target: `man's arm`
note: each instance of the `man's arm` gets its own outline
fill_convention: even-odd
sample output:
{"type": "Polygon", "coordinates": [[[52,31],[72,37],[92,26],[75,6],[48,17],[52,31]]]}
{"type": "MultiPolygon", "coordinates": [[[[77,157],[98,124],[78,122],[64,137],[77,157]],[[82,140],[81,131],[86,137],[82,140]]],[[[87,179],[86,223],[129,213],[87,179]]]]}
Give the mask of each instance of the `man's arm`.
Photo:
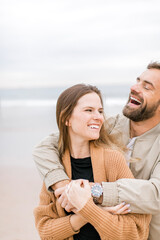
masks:
{"type": "MultiPolygon", "coordinates": [[[[127,203],[131,204],[131,208],[132,212],[139,213],[157,214],[160,210],[160,159],[156,166],[151,176],[150,180],[130,179],[121,179],[115,182],[102,183],[104,190],[102,202],[104,206],[113,206],[125,201],[127,203]]],[[[59,156],[57,148],[58,142],[58,134],[52,134],[43,140],[40,144],[35,147],[33,154],[36,165],[41,176],[42,176],[48,190],[49,189],[54,189],[64,186],[68,181],[68,177],[64,171],[64,169],[60,162],[59,156]]]]}
{"type": "Polygon", "coordinates": [[[142,213],[152,214],[152,215],[160,213],[160,160],[159,160],[149,180],[133,179],[120,179],[115,182],[104,182],[102,183],[104,191],[103,196],[103,205],[112,206],[116,205],[123,201],[128,203],[131,205],[130,208],[132,212],[137,213],[142,213]]]}
{"type": "MultiPolygon", "coordinates": [[[[33,151],[33,158],[39,173],[41,177],[45,183],[47,189],[49,190],[53,189],[54,190],[60,187],[62,187],[67,183],[69,179],[65,172],[63,167],[60,161],[58,149],[58,133],[53,133],[55,134],[51,134],[43,140],[37,145],[35,147],[33,151]]],[[[117,117],[111,117],[106,121],[107,127],[107,129],[112,129],[115,124],[117,117]]]]}
{"type": "Polygon", "coordinates": [[[47,137],[39,144],[34,148],[33,154],[33,158],[35,162],[40,175],[44,181],[47,189],[51,190],[51,185],[53,190],[57,189],[55,188],[61,187],[68,183],[69,179],[65,172],[63,167],[60,161],[58,150],[57,148],[58,144],[58,134],[52,134],[47,137]]]}

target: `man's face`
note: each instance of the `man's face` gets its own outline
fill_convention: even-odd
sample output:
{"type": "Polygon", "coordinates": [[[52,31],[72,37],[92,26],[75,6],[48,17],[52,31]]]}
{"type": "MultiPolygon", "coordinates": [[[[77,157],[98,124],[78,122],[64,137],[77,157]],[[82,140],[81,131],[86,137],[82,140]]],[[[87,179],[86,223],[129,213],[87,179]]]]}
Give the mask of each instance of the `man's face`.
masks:
{"type": "Polygon", "coordinates": [[[127,117],[133,121],[137,122],[141,121],[146,120],[155,116],[159,113],[160,115],[160,70],[156,69],[148,69],[140,75],[141,76],[137,78],[137,82],[131,88],[129,98],[127,103],[123,109],[123,114],[127,117]]]}

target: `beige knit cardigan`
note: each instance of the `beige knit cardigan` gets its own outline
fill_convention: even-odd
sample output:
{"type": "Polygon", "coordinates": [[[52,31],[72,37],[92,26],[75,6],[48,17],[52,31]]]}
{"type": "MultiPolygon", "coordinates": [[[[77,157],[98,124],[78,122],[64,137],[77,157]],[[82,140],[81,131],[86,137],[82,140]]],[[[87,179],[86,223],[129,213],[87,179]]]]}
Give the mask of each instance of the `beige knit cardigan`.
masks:
{"type": "MultiPolygon", "coordinates": [[[[89,223],[93,225],[98,232],[102,240],[146,240],[148,236],[149,230],[149,224],[151,219],[151,215],[132,214],[132,213],[124,215],[113,215],[108,212],[101,209],[93,202],[91,197],[84,207],[79,212],[89,223]]],[[[34,209],[35,220],[35,224],[42,240],[60,240],[66,239],[71,240],[73,239],[73,235],[77,233],[73,231],[70,222],[70,214],[69,216],[65,214],[64,209],[60,206],[53,193],[49,192],[43,183],[43,186],[40,195],[40,202],[38,207],[34,209]]],[[[94,182],[100,182],[104,181],[113,182],[121,178],[133,178],[132,174],[126,163],[124,156],[119,152],[115,150],[107,149],[100,147],[96,147],[92,143],[90,147],[92,166],[93,170],[94,182]]],[[[63,157],[63,164],[67,174],[71,179],[71,170],[70,155],[68,151],[66,151],[63,157]]]]}

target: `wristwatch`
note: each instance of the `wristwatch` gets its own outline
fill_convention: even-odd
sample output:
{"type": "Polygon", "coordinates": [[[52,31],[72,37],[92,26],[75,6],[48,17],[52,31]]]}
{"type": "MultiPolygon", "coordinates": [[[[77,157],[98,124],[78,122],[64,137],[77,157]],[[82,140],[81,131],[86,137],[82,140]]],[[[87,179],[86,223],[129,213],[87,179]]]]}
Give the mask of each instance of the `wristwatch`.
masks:
{"type": "Polygon", "coordinates": [[[96,203],[97,204],[99,199],[102,195],[103,193],[103,189],[100,183],[95,183],[91,188],[91,194],[93,198],[94,203],[96,203]]]}

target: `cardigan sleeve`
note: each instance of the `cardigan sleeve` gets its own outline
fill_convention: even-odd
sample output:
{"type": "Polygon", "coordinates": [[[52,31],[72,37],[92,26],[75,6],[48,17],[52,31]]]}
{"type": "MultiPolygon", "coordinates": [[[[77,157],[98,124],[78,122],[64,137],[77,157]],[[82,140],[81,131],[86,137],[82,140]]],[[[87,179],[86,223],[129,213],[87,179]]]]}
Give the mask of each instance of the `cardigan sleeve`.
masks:
{"type": "MultiPolygon", "coordinates": [[[[54,240],[52,239],[62,240],[70,237],[79,232],[74,232],[70,223],[70,218],[71,214],[67,216],[65,216],[66,215],[62,213],[60,214],[64,216],[60,217],[57,211],[56,207],[55,198],[51,198],[52,193],[48,192],[47,191],[45,186],[44,183],[40,194],[40,203],[38,207],[34,209],[35,223],[37,229],[40,236],[42,240],[54,240]]],[[[60,211],[64,211],[61,209],[60,207],[60,211]]]]}
{"type": "Polygon", "coordinates": [[[113,215],[106,211],[101,209],[96,205],[93,202],[92,198],[90,198],[88,202],[86,204],[79,212],[89,223],[93,225],[100,235],[102,239],[118,240],[147,240],[149,231],[149,225],[151,217],[150,215],[131,214],[121,215],[113,215]]]}
{"type": "MultiPolygon", "coordinates": [[[[139,240],[143,239],[143,240],[147,239],[149,231],[149,224],[152,216],[148,215],[132,214],[132,213],[124,215],[113,215],[110,213],[99,208],[93,203],[92,199],[90,199],[83,209],[79,212],[82,216],[86,218],[86,220],[92,224],[103,238],[103,239],[107,239],[116,240],[116,239],[123,240],[135,240],[133,239],[139,240]]],[[[112,150],[104,150],[104,157],[106,173],[107,181],[114,183],[117,179],[121,178],[125,178],[126,181],[128,177],[133,179],[133,175],[130,170],[126,163],[125,159],[122,153],[112,150]]],[[[110,195],[110,191],[105,194],[110,195]]]]}

